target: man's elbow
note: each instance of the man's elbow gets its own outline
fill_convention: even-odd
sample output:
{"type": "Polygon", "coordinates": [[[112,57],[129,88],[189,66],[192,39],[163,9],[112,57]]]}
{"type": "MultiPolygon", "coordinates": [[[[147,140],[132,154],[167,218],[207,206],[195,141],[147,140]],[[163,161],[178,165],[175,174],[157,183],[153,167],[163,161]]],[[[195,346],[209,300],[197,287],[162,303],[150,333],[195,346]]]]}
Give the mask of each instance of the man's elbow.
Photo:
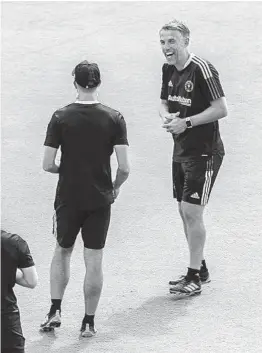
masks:
{"type": "Polygon", "coordinates": [[[226,100],[224,97],[220,99],[219,104],[217,108],[219,109],[219,114],[218,112],[219,118],[220,119],[225,118],[228,114],[228,109],[226,100]]]}
{"type": "Polygon", "coordinates": [[[223,118],[227,117],[228,114],[228,110],[226,105],[224,105],[221,107],[220,114],[221,118],[223,118]]]}
{"type": "Polygon", "coordinates": [[[129,176],[130,172],[130,167],[128,166],[119,166],[118,168],[121,173],[122,174],[126,176],[129,176]]]}
{"type": "Polygon", "coordinates": [[[42,167],[45,172],[51,172],[53,169],[53,165],[48,163],[43,163],[42,167]]]}
{"type": "Polygon", "coordinates": [[[38,277],[35,273],[35,276],[29,280],[27,280],[28,286],[28,288],[33,289],[37,286],[38,282],[38,277]]]}
{"type": "Polygon", "coordinates": [[[33,283],[28,283],[28,288],[33,289],[37,286],[37,281],[33,283]]]}

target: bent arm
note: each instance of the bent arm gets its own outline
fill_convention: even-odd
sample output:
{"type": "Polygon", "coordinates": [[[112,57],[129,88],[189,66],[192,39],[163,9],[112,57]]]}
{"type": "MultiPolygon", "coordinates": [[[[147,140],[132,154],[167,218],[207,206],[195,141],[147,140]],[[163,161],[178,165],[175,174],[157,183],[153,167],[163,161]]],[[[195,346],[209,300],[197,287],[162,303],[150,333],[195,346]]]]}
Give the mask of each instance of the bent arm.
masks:
{"type": "Polygon", "coordinates": [[[16,283],[21,286],[33,289],[34,288],[36,287],[38,281],[38,277],[37,272],[35,266],[30,266],[32,267],[23,268],[19,269],[18,267],[16,274],[16,283]]]}
{"type": "Polygon", "coordinates": [[[52,173],[59,173],[59,167],[60,166],[56,165],[55,160],[57,153],[57,149],[52,147],[46,146],[45,147],[44,151],[43,164],[43,170],[52,173]]]}
{"type": "Polygon", "coordinates": [[[116,154],[118,165],[118,169],[117,169],[115,181],[113,183],[114,189],[119,189],[122,184],[126,181],[129,175],[130,171],[130,167],[128,157],[128,146],[126,145],[115,145],[114,148],[116,154]]]}
{"type": "Polygon", "coordinates": [[[200,113],[196,115],[190,117],[191,122],[193,127],[196,126],[205,124],[213,122],[218,120],[227,116],[228,113],[226,100],[225,97],[221,97],[209,103],[212,104],[207,109],[200,113]]]}
{"type": "Polygon", "coordinates": [[[163,98],[160,102],[159,113],[160,117],[162,118],[166,116],[168,114],[169,114],[168,108],[168,104],[167,100],[163,100],[163,98]]]}

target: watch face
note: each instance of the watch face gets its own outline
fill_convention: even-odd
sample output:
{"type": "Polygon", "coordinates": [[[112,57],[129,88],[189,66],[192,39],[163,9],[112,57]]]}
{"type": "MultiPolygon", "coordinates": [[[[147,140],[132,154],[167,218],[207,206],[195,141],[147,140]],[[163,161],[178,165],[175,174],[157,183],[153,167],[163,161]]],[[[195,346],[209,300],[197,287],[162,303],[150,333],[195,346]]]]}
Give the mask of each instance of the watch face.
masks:
{"type": "Polygon", "coordinates": [[[188,119],[187,121],[186,119],[186,124],[188,128],[191,128],[192,126],[190,119],[188,119]]]}

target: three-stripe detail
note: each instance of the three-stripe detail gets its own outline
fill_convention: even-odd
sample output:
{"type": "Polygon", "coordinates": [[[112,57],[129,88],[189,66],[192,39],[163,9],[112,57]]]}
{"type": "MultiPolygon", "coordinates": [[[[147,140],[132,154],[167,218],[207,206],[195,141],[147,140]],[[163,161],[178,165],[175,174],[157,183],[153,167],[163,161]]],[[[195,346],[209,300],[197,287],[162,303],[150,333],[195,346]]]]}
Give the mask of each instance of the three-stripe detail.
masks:
{"type": "Polygon", "coordinates": [[[203,187],[201,201],[201,205],[204,206],[207,204],[208,198],[210,193],[212,180],[213,170],[213,155],[210,160],[209,158],[207,161],[207,165],[205,175],[205,181],[203,187]]]}
{"type": "Polygon", "coordinates": [[[200,290],[199,284],[198,286],[196,283],[192,282],[191,283],[187,285],[182,289],[183,291],[184,292],[191,293],[197,290],[200,290]]]}
{"type": "Polygon", "coordinates": [[[214,68],[204,60],[195,55],[192,58],[192,62],[193,62],[199,66],[203,75],[204,79],[205,79],[212,98],[214,100],[219,98],[223,96],[224,94],[221,86],[219,80],[218,74],[214,68]]]}

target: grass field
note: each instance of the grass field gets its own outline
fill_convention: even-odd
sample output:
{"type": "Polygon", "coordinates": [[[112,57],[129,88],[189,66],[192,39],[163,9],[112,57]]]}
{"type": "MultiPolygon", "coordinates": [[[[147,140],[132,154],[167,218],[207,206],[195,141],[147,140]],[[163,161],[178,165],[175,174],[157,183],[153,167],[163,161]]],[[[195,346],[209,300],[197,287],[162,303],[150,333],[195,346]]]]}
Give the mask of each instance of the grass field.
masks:
{"type": "Polygon", "coordinates": [[[2,228],[18,233],[28,241],[37,266],[40,282],[34,291],[16,287],[28,353],[74,353],[78,352],[141,353],[226,353],[261,353],[262,321],[260,272],[262,265],[261,255],[262,175],[261,153],[262,141],[261,97],[262,87],[262,3],[258,2],[2,2],[2,228]],[[132,169],[130,178],[115,204],[104,259],[104,287],[97,316],[98,336],[91,340],[79,340],[78,332],[84,311],[82,284],[84,274],[81,239],[77,240],[72,260],[71,278],[63,303],[63,324],[55,334],[40,334],[38,328],[49,307],[49,268],[55,241],[51,234],[54,195],[57,178],[42,171],[41,166],[46,127],[54,110],[74,100],[75,96],[71,74],[73,67],[84,58],[96,61],[101,68],[103,83],[99,97],[102,102],[122,112],[127,122],[132,169]],[[174,301],[168,294],[168,281],[184,272],[189,257],[176,205],[171,196],[171,169],[172,139],[162,128],[158,115],[161,69],[164,60],[159,45],[158,31],[160,26],[174,17],[184,20],[192,31],[191,51],[210,60],[218,70],[228,100],[229,116],[221,122],[221,132],[226,150],[226,157],[206,212],[207,239],[206,256],[213,281],[204,288],[201,296],[190,300],[174,301]]]}

